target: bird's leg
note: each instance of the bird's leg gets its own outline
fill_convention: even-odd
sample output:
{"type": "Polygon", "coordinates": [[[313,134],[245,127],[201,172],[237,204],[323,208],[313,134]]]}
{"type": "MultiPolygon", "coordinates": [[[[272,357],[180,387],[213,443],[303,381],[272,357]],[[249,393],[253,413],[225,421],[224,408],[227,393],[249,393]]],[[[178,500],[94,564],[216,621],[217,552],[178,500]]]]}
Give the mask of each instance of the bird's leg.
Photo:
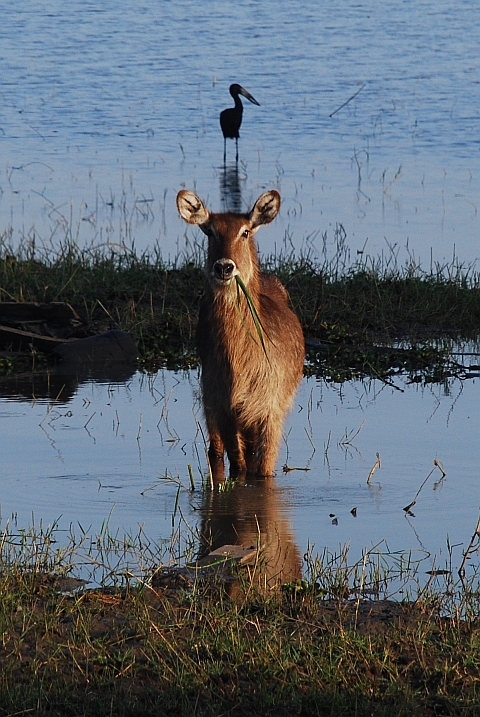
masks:
{"type": "Polygon", "coordinates": [[[226,164],[226,138],[224,138],[224,157],[223,159],[224,163],[224,167],[226,164]]]}
{"type": "Polygon", "coordinates": [[[238,160],[239,156],[238,151],[238,136],[236,139],[236,162],[238,165],[238,160]]]}

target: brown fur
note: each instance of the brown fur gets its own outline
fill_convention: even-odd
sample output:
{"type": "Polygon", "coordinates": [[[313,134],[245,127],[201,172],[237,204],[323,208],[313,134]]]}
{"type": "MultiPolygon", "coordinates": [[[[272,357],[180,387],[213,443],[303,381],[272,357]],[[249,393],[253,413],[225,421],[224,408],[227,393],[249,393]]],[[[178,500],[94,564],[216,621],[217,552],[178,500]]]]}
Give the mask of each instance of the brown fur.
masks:
{"type": "Polygon", "coordinates": [[[197,345],[202,366],[202,391],[205,416],[210,440],[209,459],[214,475],[222,474],[224,453],[228,454],[231,477],[252,473],[264,476],[273,474],[279,446],[284,418],[290,408],[303,371],[304,355],[304,341],[300,322],[289,306],[287,292],[278,279],[260,272],[254,235],[259,226],[271,222],[277,214],[280,206],[280,195],[274,190],[261,195],[249,214],[210,213],[194,193],[184,190],[177,195],[177,206],[182,217],[189,223],[199,225],[209,238],[206,268],[206,290],[201,304],[197,333],[197,345]],[[263,347],[245,297],[237,287],[235,274],[242,279],[255,306],[263,329],[263,347]]]}

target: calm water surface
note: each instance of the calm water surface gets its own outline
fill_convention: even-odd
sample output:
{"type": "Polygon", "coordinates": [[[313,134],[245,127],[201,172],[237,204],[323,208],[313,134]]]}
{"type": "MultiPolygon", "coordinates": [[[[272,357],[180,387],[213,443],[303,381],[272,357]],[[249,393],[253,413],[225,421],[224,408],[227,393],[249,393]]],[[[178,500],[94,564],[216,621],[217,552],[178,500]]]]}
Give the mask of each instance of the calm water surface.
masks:
{"type": "Polygon", "coordinates": [[[309,249],[319,254],[332,251],[334,227],[344,225],[353,260],[361,250],[372,255],[397,253],[400,260],[413,256],[429,269],[430,260],[471,262],[479,258],[479,192],[480,22],[474,0],[458,4],[444,0],[417,2],[294,1],[283,6],[271,1],[158,3],[153,0],[119,6],[114,2],[36,0],[22,5],[6,0],[1,8],[0,55],[2,66],[0,117],[0,228],[16,246],[21,240],[55,248],[66,238],[83,243],[134,244],[139,251],[158,243],[165,257],[190,249],[196,233],[185,229],[176,215],[174,199],[179,187],[195,188],[214,209],[224,206],[247,209],[265,188],[278,187],[284,200],[280,219],[260,235],[264,252],[309,249]],[[227,90],[231,82],[240,82],[258,99],[260,108],[246,102],[240,145],[240,165],[235,172],[233,142],[229,142],[228,167],[222,168],[223,142],[218,123],[219,111],[232,103],[227,90]]]}
{"type": "Polygon", "coordinates": [[[341,546],[350,545],[351,557],[359,558],[363,549],[380,544],[382,551],[413,551],[425,559],[425,570],[448,562],[447,541],[454,546],[453,559],[458,568],[478,519],[478,380],[455,381],[449,386],[420,387],[397,380],[395,389],[380,382],[333,384],[305,378],[287,424],[275,481],[236,486],[229,496],[214,499],[198,490],[189,494],[188,464],[192,465],[197,487],[206,468],[203,437],[199,429],[198,374],[178,374],[162,371],[150,377],[137,373],[122,383],[90,381],[66,387],[63,400],[55,400],[66,377],[20,385],[15,380],[1,382],[0,419],[2,427],[2,523],[10,519],[23,526],[57,521],[61,529],[81,527],[93,535],[109,517],[111,532],[135,536],[141,525],[149,538],[160,541],[170,538],[178,484],[161,479],[167,474],[185,484],[179,500],[186,523],[194,531],[206,517],[224,532],[221,542],[229,542],[229,521],[235,523],[241,541],[255,540],[257,515],[266,531],[280,536],[302,556],[307,550],[339,552],[341,546]],[[404,512],[429,474],[409,517],[404,512]],[[366,484],[378,452],[382,463],[366,484]],[[446,476],[434,464],[434,459],[442,463],[446,476]],[[282,466],[309,470],[282,471],[282,466]]]}

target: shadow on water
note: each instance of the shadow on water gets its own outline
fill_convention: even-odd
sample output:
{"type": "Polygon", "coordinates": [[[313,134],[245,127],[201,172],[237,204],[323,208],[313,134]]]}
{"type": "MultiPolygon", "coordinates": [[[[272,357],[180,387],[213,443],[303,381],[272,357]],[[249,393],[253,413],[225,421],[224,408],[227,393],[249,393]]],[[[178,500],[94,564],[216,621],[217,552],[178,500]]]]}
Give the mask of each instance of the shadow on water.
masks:
{"type": "Polygon", "coordinates": [[[242,186],[244,185],[246,177],[239,174],[238,163],[232,163],[229,165],[225,164],[219,169],[220,183],[220,193],[222,208],[223,211],[228,211],[238,213],[242,213],[242,186]]]}
{"type": "Polygon", "coordinates": [[[70,402],[82,385],[88,382],[109,383],[122,383],[131,379],[136,370],[135,366],[120,364],[116,365],[83,367],[75,369],[71,366],[59,366],[53,367],[49,370],[14,374],[0,377],[0,397],[22,401],[42,400],[53,401],[63,404],[70,402]]]}
{"type": "Polygon", "coordinates": [[[71,400],[82,384],[88,381],[117,383],[129,380],[135,372],[138,350],[130,336],[125,332],[114,329],[86,338],[77,339],[56,345],[50,355],[53,362],[49,370],[22,372],[0,377],[0,397],[13,398],[20,400],[47,400],[65,403],[71,400]]]}
{"type": "Polygon", "coordinates": [[[216,489],[207,493],[200,509],[201,517],[199,559],[205,556],[211,551],[226,545],[241,545],[247,547],[260,548],[254,572],[256,582],[265,587],[274,588],[291,581],[301,578],[301,561],[299,552],[288,517],[287,503],[283,500],[281,491],[273,478],[264,480],[246,481],[238,480],[231,484],[224,484],[225,490],[216,489]]]}

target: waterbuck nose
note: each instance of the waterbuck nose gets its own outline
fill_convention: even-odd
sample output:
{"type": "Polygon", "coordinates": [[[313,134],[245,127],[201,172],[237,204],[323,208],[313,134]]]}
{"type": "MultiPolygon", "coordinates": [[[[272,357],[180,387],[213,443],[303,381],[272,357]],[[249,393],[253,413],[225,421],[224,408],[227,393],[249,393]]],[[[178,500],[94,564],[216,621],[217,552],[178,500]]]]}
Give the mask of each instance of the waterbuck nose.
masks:
{"type": "Polygon", "coordinates": [[[214,277],[221,281],[228,281],[235,275],[236,271],[236,266],[234,262],[229,259],[223,258],[214,262],[213,269],[214,277]]]}

